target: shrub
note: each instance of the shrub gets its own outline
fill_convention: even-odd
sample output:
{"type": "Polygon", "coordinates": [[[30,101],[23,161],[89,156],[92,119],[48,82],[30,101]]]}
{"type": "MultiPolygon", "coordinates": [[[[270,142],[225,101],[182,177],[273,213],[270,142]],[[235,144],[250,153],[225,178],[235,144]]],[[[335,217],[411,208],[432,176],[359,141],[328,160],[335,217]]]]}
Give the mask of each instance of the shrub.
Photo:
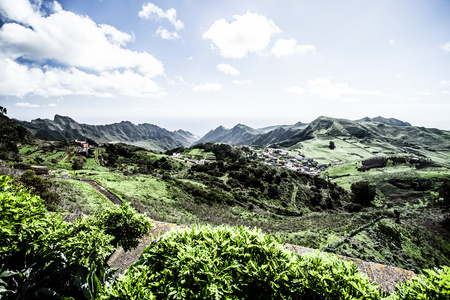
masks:
{"type": "Polygon", "coordinates": [[[427,299],[431,300],[450,299],[450,266],[443,266],[442,269],[436,269],[423,270],[423,274],[412,279],[397,286],[397,291],[388,298],[394,300],[427,299]]]}
{"type": "Polygon", "coordinates": [[[103,229],[105,233],[114,236],[112,243],[115,247],[120,246],[126,251],[136,248],[139,243],[138,239],[149,233],[149,232],[153,227],[151,219],[139,213],[128,203],[124,203],[120,206],[115,206],[107,210],[96,218],[98,218],[97,226],[103,229]]]}
{"type": "Polygon", "coordinates": [[[50,180],[35,174],[34,170],[27,170],[20,176],[19,180],[25,185],[29,187],[34,189],[35,193],[41,197],[44,201],[45,206],[49,209],[53,209],[56,205],[60,203],[60,196],[55,192],[50,190],[53,184],[50,180]]]}
{"type": "Polygon", "coordinates": [[[347,299],[351,298],[378,299],[379,295],[375,285],[371,284],[366,276],[360,273],[352,262],[343,261],[334,256],[316,253],[304,256],[299,256],[289,251],[280,243],[271,236],[263,234],[260,230],[253,230],[242,227],[227,227],[195,226],[186,230],[170,232],[152,244],[143,252],[139,261],[129,269],[125,276],[120,278],[113,286],[104,291],[103,299],[347,299]]]}
{"type": "Polygon", "coordinates": [[[98,216],[90,216],[83,219],[78,219],[72,223],[65,223],[59,214],[50,214],[46,209],[41,198],[31,194],[29,189],[15,183],[8,176],[0,176],[0,297],[7,299],[65,299],[70,296],[79,299],[87,298],[94,299],[104,282],[109,281],[113,278],[110,270],[106,265],[106,260],[114,250],[112,244],[122,245],[127,250],[137,245],[137,238],[148,232],[150,227],[150,220],[139,214],[127,204],[109,210],[98,216]]]}

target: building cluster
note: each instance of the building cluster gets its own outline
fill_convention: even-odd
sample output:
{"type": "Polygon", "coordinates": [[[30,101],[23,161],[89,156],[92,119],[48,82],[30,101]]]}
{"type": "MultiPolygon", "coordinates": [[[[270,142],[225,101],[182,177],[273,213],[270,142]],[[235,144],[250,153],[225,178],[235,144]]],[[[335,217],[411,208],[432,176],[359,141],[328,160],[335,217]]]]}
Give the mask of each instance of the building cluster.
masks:
{"type": "Polygon", "coordinates": [[[319,176],[321,171],[330,166],[330,164],[320,164],[312,158],[307,158],[303,153],[299,153],[296,155],[291,154],[283,149],[266,148],[266,149],[258,153],[257,156],[258,160],[268,165],[279,167],[283,167],[296,172],[308,174],[314,176],[319,176]]]}
{"type": "Polygon", "coordinates": [[[88,144],[87,141],[81,141],[77,139],[73,140],[72,143],[81,147],[78,149],[78,153],[87,157],[89,155],[89,151],[93,151],[93,150],[95,147],[91,145],[88,144]]]}
{"type": "Polygon", "coordinates": [[[203,159],[194,159],[186,157],[182,157],[184,156],[180,153],[173,153],[172,156],[173,158],[182,159],[187,162],[191,162],[200,165],[210,164],[211,162],[211,160],[203,159]]]}

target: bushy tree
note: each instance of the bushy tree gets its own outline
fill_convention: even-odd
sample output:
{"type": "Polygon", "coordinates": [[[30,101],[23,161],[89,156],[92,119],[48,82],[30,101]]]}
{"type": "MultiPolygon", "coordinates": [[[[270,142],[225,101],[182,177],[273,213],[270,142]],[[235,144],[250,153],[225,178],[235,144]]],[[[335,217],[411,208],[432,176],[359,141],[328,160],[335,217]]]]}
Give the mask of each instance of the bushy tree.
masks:
{"type": "Polygon", "coordinates": [[[143,237],[148,234],[152,227],[151,219],[139,213],[131,206],[128,201],[120,206],[115,206],[109,209],[97,216],[98,222],[98,226],[102,228],[106,233],[114,237],[112,243],[115,247],[120,246],[126,251],[136,248],[139,243],[138,239],[143,237]]]}
{"type": "Polygon", "coordinates": [[[353,183],[351,186],[351,190],[353,194],[353,200],[354,202],[363,206],[370,206],[372,201],[375,199],[376,193],[376,188],[368,182],[366,181],[361,181],[359,182],[353,183]]]}

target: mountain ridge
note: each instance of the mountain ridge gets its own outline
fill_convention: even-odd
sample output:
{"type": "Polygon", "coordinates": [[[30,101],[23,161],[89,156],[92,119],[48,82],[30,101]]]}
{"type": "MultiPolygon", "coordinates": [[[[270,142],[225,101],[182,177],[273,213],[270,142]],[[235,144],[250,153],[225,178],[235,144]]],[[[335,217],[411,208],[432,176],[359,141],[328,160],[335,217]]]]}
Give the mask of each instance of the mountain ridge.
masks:
{"type": "Polygon", "coordinates": [[[182,146],[188,146],[195,142],[199,137],[187,131],[182,130],[170,131],[153,124],[145,123],[136,125],[128,121],[123,121],[117,123],[102,125],[95,125],[81,124],[69,117],[56,114],[54,120],[44,119],[36,119],[29,122],[12,119],[15,123],[26,128],[32,132],[36,137],[41,138],[62,140],[89,139],[96,141],[98,143],[103,143],[117,141],[139,146],[158,151],[166,150],[182,146]]]}
{"type": "Polygon", "coordinates": [[[434,128],[416,127],[407,122],[392,118],[379,117],[371,118],[367,117],[357,120],[352,120],[322,116],[309,123],[298,122],[292,125],[276,125],[255,129],[244,124],[240,123],[229,129],[221,125],[200,137],[181,129],[174,131],[170,131],[153,124],[145,123],[136,125],[128,121],[103,125],[91,125],[79,123],[67,116],[63,116],[56,114],[53,121],[48,119],[36,119],[29,122],[12,119],[19,125],[31,131],[36,137],[40,138],[70,140],[79,139],[90,139],[100,143],[118,141],[154,150],[162,151],[180,147],[186,147],[197,144],[210,142],[215,143],[224,143],[232,145],[261,146],[284,147],[291,147],[301,142],[322,136],[331,137],[366,139],[377,139],[398,145],[408,145],[414,147],[423,147],[437,150],[437,144],[442,149],[446,150],[450,148],[450,132],[434,128]]]}

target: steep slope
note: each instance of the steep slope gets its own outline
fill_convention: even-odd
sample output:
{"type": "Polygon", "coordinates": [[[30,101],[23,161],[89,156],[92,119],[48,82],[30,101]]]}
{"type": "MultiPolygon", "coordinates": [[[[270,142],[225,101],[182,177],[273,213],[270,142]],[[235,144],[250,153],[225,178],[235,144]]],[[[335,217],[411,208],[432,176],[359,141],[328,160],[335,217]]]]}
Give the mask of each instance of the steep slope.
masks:
{"type": "Polygon", "coordinates": [[[37,119],[30,122],[14,120],[17,124],[26,128],[32,132],[36,137],[41,138],[66,140],[83,139],[91,139],[99,143],[118,141],[143,147],[154,150],[165,150],[177,147],[191,145],[198,137],[189,132],[180,130],[172,132],[158,126],[149,123],[135,125],[127,121],[106,125],[96,125],[80,124],[70,118],[65,116],[55,115],[54,120],[42,119],[37,119]]]}
{"type": "Polygon", "coordinates": [[[227,129],[222,126],[220,126],[214,130],[212,130],[206,134],[206,135],[196,142],[196,144],[209,142],[220,143],[226,143],[232,145],[252,145],[255,138],[263,132],[252,128],[248,126],[242,124],[238,124],[231,129],[227,129]]]}
{"type": "Polygon", "coordinates": [[[227,129],[221,126],[209,132],[196,143],[197,144],[209,142],[226,143],[232,145],[249,145],[262,146],[272,144],[288,139],[307,126],[306,124],[299,122],[293,125],[279,125],[266,127],[259,129],[254,129],[248,126],[241,124],[237,125],[231,129],[227,129]]]}

